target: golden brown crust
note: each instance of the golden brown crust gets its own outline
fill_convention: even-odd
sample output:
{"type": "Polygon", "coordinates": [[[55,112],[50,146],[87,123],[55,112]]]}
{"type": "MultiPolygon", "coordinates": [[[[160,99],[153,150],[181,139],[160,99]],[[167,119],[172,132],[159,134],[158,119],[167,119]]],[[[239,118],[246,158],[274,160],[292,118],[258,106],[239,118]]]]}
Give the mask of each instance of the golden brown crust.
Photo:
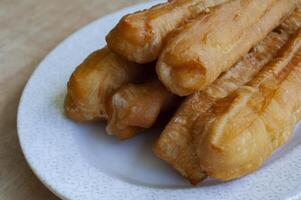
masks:
{"type": "Polygon", "coordinates": [[[113,93],[115,91],[122,85],[137,78],[142,72],[142,67],[136,64],[127,61],[115,54],[106,47],[93,53],[81,64],[77,67],[68,81],[67,94],[65,102],[65,112],[68,117],[78,122],[82,122],[93,121],[101,119],[106,119],[108,116],[106,108],[107,101],[113,93]]]}
{"type": "Polygon", "coordinates": [[[177,112],[165,128],[160,137],[157,141],[154,147],[155,154],[172,165],[184,176],[194,183],[200,182],[204,177],[204,175],[199,167],[199,162],[193,145],[192,132],[192,128],[197,118],[206,113],[217,100],[227,96],[232,92],[252,79],[253,76],[266,64],[272,59],[288,40],[290,36],[301,26],[301,13],[298,9],[278,27],[272,32],[262,41],[258,44],[239,62],[233,67],[222,75],[212,84],[208,88],[189,97],[185,101],[180,107],[177,112]]]}
{"type": "Polygon", "coordinates": [[[226,98],[219,101],[206,115],[201,117],[197,122],[194,128],[197,153],[200,159],[200,166],[209,176],[223,180],[229,180],[241,177],[259,168],[266,159],[271,155],[274,150],[287,141],[295,124],[301,117],[301,30],[299,30],[295,37],[288,43],[279,56],[268,65],[248,84],[242,87],[231,95],[226,98]]]}
{"type": "Polygon", "coordinates": [[[168,41],[161,54],[157,64],[157,72],[160,80],[174,93],[181,96],[186,96],[195,92],[203,89],[213,82],[221,73],[227,70],[232,66],[256,44],[261,40],[279,24],[283,18],[287,16],[296,6],[296,0],[268,0],[264,1],[260,0],[235,0],[216,7],[210,12],[201,16],[190,23],[182,27],[175,36],[168,41]]]}
{"type": "Polygon", "coordinates": [[[163,43],[167,35],[173,30],[196,16],[210,7],[220,4],[230,0],[173,0],[166,3],[155,6],[149,9],[124,16],[113,30],[108,35],[106,39],[109,47],[111,49],[129,60],[139,63],[146,63],[157,59],[162,48],[163,43]]]}
{"type": "Polygon", "coordinates": [[[150,128],[154,124],[160,112],[168,108],[172,103],[175,99],[175,96],[168,91],[156,78],[143,84],[129,84],[125,85],[118,90],[112,97],[110,103],[110,107],[108,123],[106,129],[108,134],[117,136],[120,139],[127,139],[132,137],[138,133],[140,129],[145,128],[143,129],[150,128]]]}

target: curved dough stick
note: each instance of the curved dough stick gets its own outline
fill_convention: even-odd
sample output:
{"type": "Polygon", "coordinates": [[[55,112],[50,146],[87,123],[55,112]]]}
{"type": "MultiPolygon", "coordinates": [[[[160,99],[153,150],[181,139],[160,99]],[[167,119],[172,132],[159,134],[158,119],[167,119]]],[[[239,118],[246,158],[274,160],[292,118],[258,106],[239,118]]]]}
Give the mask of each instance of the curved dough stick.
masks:
{"type": "Polygon", "coordinates": [[[190,19],[194,18],[200,13],[205,11],[209,8],[230,0],[171,0],[166,3],[158,5],[146,10],[124,16],[113,30],[108,35],[106,39],[110,49],[128,59],[129,60],[139,63],[146,63],[157,59],[162,48],[165,39],[169,33],[181,25],[185,23],[190,19]]]}
{"type": "Polygon", "coordinates": [[[160,80],[174,93],[181,96],[185,96],[203,89],[213,82],[221,73],[227,70],[232,66],[256,44],[261,40],[280,23],[282,19],[288,15],[296,6],[297,2],[294,0],[234,0],[217,7],[207,14],[182,27],[174,37],[168,41],[168,43],[164,48],[157,64],[157,72],[160,80]]]}
{"type": "Polygon", "coordinates": [[[114,135],[121,139],[127,139],[132,137],[137,134],[140,129],[145,128],[143,129],[149,128],[154,124],[160,112],[169,109],[175,100],[175,96],[171,93],[156,79],[155,79],[142,84],[131,84],[125,85],[118,90],[113,96],[111,100],[109,115],[108,124],[106,129],[109,134],[114,135]]]}
{"type": "Polygon", "coordinates": [[[274,150],[286,142],[290,136],[296,123],[301,117],[301,30],[299,30],[293,40],[289,43],[280,56],[267,66],[255,79],[226,98],[219,101],[206,115],[201,117],[196,124],[195,129],[195,140],[197,152],[200,159],[200,167],[211,177],[223,180],[231,180],[248,174],[258,169],[274,150]]]}
{"type": "Polygon", "coordinates": [[[104,48],[93,53],[81,64],[75,70],[69,80],[67,90],[67,95],[65,101],[65,112],[68,117],[78,122],[84,122],[102,119],[106,119],[108,116],[106,108],[107,101],[116,90],[122,85],[136,79],[145,69],[145,68],[125,60],[109,50],[107,47],[104,48]]]}

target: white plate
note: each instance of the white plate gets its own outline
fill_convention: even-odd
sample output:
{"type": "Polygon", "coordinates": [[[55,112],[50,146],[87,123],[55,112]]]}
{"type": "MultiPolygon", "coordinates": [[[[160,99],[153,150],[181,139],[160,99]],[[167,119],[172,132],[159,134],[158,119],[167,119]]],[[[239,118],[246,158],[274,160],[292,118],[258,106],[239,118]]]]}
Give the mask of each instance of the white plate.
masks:
{"type": "Polygon", "coordinates": [[[197,187],[193,187],[166,164],[154,156],[151,151],[151,146],[154,140],[160,132],[159,130],[152,130],[126,142],[121,142],[112,137],[106,136],[103,124],[97,125],[80,125],[66,119],[63,114],[63,103],[66,90],[66,83],[73,70],[84,58],[94,50],[101,48],[105,45],[105,36],[121,17],[127,13],[149,7],[163,1],[152,1],[152,2],[136,5],[100,19],[85,27],[71,36],[51,52],[38,67],[27,84],[21,99],[18,116],[18,130],[21,145],[26,158],[33,171],[48,188],[62,198],[87,200],[92,199],[110,199],[114,200],[143,199],[169,200],[198,199],[248,200],[259,199],[296,199],[301,198],[300,192],[301,188],[301,126],[296,130],[292,140],[284,147],[277,151],[269,161],[258,171],[248,176],[238,180],[226,183],[210,180],[197,187]]]}

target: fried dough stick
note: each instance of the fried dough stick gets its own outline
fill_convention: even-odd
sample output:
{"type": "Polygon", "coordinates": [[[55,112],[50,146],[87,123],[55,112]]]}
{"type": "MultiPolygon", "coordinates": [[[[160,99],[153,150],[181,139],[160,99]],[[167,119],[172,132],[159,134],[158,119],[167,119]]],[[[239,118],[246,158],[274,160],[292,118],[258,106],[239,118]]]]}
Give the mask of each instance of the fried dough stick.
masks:
{"type": "Polygon", "coordinates": [[[127,139],[132,137],[138,133],[142,128],[146,129],[151,127],[155,122],[160,112],[169,109],[177,97],[171,93],[162,85],[158,79],[154,79],[143,84],[128,84],[121,87],[113,96],[111,100],[109,115],[108,124],[106,129],[108,134],[114,135],[121,139],[127,139]]]}
{"type": "Polygon", "coordinates": [[[174,116],[165,128],[160,137],[154,146],[153,150],[157,156],[171,164],[175,168],[185,177],[189,179],[194,184],[196,184],[206,177],[205,175],[199,167],[199,162],[193,145],[192,134],[192,129],[198,117],[207,112],[216,101],[227,96],[238,88],[251,80],[262,68],[266,64],[273,59],[278,52],[288,40],[291,35],[297,31],[301,24],[301,14],[300,10],[297,10],[263,40],[257,45],[233,67],[222,75],[211,85],[208,88],[201,92],[196,93],[186,99],[174,116]]]}
{"type": "Polygon", "coordinates": [[[169,33],[181,25],[186,23],[190,19],[194,18],[199,14],[205,11],[209,8],[230,0],[171,0],[166,3],[155,6],[149,9],[124,16],[113,30],[108,35],[106,39],[110,49],[128,59],[129,60],[139,63],[146,63],[157,59],[162,48],[164,40],[169,33]]]}
{"type": "Polygon", "coordinates": [[[301,119],[301,29],[288,44],[279,57],[272,62],[254,79],[248,84],[224,99],[220,100],[205,116],[200,117],[195,126],[195,140],[197,153],[200,159],[200,167],[210,176],[222,180],[230,180],[241,177],[258,169],[263,163],[272,153],[276,149],[288,140],[296,123],[301,119]]]}
{"type": "Polygon", "coordinates": [[[140,75],[142,74],[143,68],[137,64],[129,62],[112,52],[106,47],[93,53],[81,64],[75,70],[69,80],[67,88],[67,95],[65,101],[65,112],[66,116],[78,122],[85,122],[103,119],[107,119],[108,115],[106,108],[107,101],[118,88],[124,84],[136,79],[140,75]]]}
{"type": "Polygon", "coordinates": [[[182,27],[175,36],[170,39],[164,48],[157,64],[157,71],[159,78],[172,92],[181,96],[186,96],[195,92],[203,89],[213,82],[221,73],[227,70],[232,66],[256,44],[277,26],[280,24],[281,20],[293,11],[297,4],[296,0],[234,0],[218,6],[209,13],[202,16],[190,23],[182,27]]]}
{"type": "Polygon", "coordinates": [[[168,108],[175,96],[168,91],[157,79],[141,84],[127,84],[134,81],[140,76],[144,76],[149,70],[136,64],[127,61],[112,52],[107,48],[92,53],[75,71],[69,79],[67,96],[65,102],[65,112],[68,117],[78,122],[86,122],[104,119],[108,120],[107,132],[112,135],[116,136],[120,139],[127,139],[137,134],[143,128],[148,128],[152,126],[156,120],[160,112],[168,108]],[[119,104],[121,98],[125,104],[119,104]]]}

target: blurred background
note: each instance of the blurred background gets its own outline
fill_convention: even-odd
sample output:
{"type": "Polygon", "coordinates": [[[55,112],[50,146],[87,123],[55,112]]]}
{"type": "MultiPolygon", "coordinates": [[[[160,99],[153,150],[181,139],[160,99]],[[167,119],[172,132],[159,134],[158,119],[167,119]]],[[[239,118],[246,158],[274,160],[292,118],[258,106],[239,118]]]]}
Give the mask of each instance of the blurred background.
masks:
{"type": "Polygon", "coordinates": [[[19,145],[16,128],[16,116],[19,99],[26,82],[37,65],[48,53],[66,37],[86,24],[102,16],[120,9],[138,3],[145,2],[148,0],[41,0],[0,0],[0,200],[47,200],[51,199],[58,200],[33,174],[27,164],[24,158],[19,145]]]}

